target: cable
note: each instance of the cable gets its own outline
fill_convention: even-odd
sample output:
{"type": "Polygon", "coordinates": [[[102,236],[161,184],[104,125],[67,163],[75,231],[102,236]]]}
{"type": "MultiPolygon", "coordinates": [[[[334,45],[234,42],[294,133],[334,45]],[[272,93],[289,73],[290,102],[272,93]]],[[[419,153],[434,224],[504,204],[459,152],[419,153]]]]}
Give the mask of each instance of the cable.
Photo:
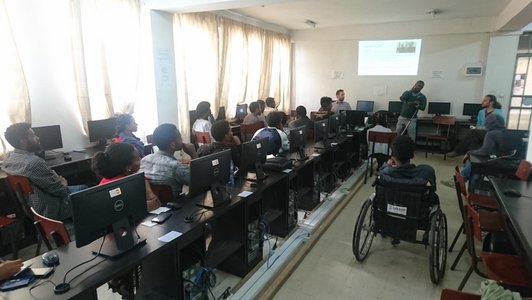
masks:
{"type": "Polygon", "coordinates": [[[106,236],[104,234],[102,241],[102,242],[96,255],[92,258],[75,266],[66,272],[63,278],[63,282],[61,283],[66,283],[68,284],[73,280],[79,276],[83,274],[89,270],[93,267],[106,260],[106,258],[105,258],[100,262],[98,264],[94,265],[77,275],[73,278],[67,283],[66,280],[67,275],[72,271],[77,268],[94,260],[99,257],[100,254],[105,241],[106,236]]]}
{"type": "Polygon", "coordinates": [[[184,218],[184,222],[186,223],[190,223],[195,222],[200,220],[207,211],[207,209],[201,208],[200,208],[194,212],[190,215],[184,218]],[[196,221],[196,217],[198,217],[197,219],[196,221]]]}

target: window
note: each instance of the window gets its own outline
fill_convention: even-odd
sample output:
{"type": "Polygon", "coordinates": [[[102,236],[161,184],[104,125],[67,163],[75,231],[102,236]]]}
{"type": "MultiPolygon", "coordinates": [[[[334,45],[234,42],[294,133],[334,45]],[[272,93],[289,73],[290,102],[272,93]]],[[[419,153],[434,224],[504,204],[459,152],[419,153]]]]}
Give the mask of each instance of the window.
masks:
{"type": "Polygon", "coordinates": [[[532,109],[532,79],[532,65],[532,33],[525,33],[520,37],[516,62],[515,73],[513,84],[512,93],[508,115],[508,128],[511,129],[528,130],[530,126],[532,109]]]}

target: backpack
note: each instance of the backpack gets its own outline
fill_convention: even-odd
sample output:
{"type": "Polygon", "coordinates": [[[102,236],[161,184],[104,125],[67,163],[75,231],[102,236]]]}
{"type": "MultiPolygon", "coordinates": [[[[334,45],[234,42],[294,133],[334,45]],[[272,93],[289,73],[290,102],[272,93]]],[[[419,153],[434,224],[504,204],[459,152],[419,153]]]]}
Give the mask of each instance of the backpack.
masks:
{"type": "Polygon", "coordinates": [[[253,140],[255,140],[263,138],[268,138],[268,148],[267,152],[268,156],[270,154],[277,155],[282,144],[281,137],[279,133],[276,128],[264,128],[258,132],[253,138],[253,140]]]}

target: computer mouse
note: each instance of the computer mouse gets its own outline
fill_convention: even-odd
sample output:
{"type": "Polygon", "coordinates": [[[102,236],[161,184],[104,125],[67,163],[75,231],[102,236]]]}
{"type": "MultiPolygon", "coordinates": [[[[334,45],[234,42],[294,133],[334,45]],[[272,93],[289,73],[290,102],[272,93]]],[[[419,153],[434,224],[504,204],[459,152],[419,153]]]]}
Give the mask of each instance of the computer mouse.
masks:
{"type": "Polygon", "coordinates": [[[166,207],[177,210],[182,208],[182,205],[176,202],[168,202],[166,205],[166,207]]]}
{"type": "Polygon", "coordinates": [[[64,161],[72,161],[72,157],[68,154],[65,154],[64,157],[64,161]]]}
{"type": "Polygon", "coordinates": [[[57,252],[55,251],[51,251],[46,253],[45,253],[41,256],[43,264],[46,266],[51,267],[55,266],[59,264],[59,256],[57,252]]]}
{"type": "Polygon", "coordinates": [[[521,195],[520,191],[513,189],[508,189],[510,188],[503,190],[504,195],[511,197],[521,197],[521,195]]]}

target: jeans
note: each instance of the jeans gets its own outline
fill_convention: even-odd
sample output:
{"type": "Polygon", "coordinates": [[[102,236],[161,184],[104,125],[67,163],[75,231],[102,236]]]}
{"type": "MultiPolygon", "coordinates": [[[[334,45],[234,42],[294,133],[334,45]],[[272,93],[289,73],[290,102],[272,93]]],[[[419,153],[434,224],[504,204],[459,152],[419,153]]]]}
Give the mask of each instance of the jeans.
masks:
{"type": "MultiPolygon", "coordinates": [[[[413,141],[414,141],[415,143],[416,139],[417,118],[413,118],[408,126],[407,130],[408,134],[413,141]]],[[[400,136],[407,125],[410,119],[400,116],[399,115],[396,127],[396,131],[400,136]]]]}
{"type": "Polygon", "coordinates": [[[464,167],[461,172],[461,175],[465,177],[464,178],[466,182],[469,181],[469,191],[474,191],[475,188],[478,184],[480,178],[481,177],[477,174],[472,175],[471,172],[472,167],[471,166],[471,162],[467,161],[464,166],[464,167]]]}

